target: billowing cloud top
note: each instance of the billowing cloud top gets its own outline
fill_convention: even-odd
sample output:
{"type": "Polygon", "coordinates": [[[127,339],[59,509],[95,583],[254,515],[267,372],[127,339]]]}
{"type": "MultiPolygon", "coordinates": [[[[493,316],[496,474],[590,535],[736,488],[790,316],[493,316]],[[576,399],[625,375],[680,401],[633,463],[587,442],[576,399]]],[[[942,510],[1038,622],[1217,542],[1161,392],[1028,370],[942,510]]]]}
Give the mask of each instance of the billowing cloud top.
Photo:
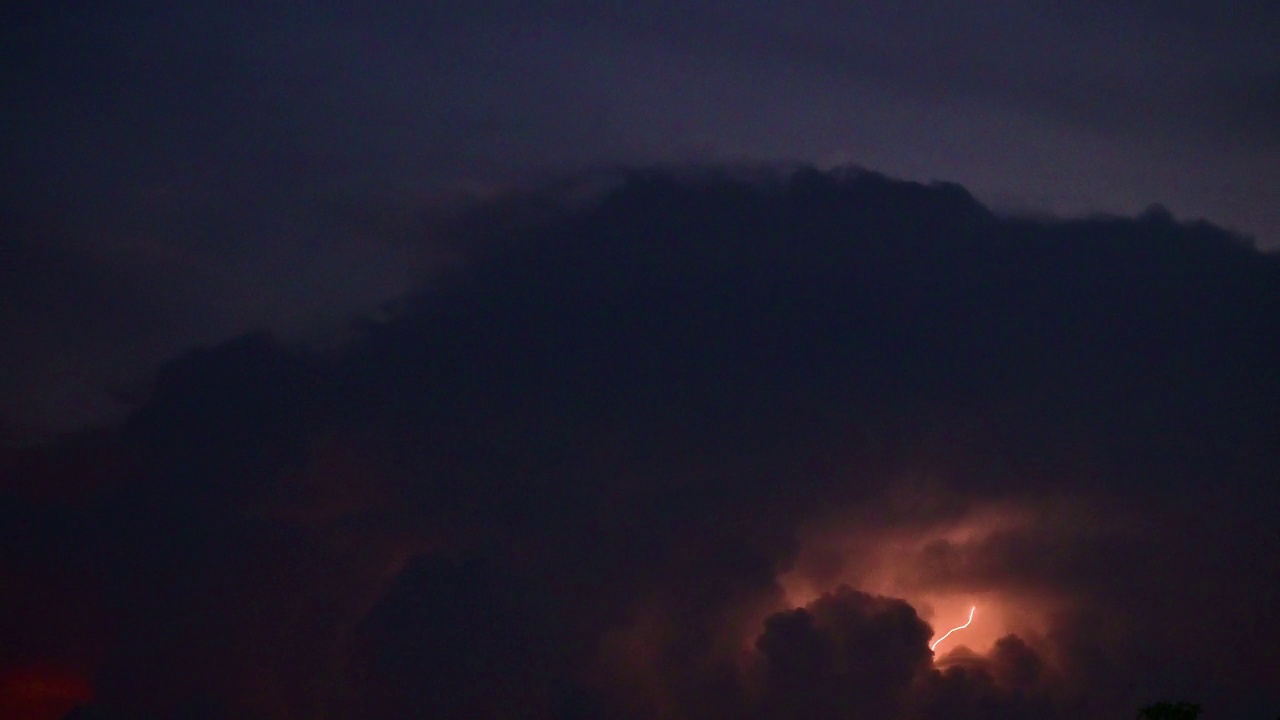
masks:
{"type": "Polygon", "coordinates": [[[1155,699],[1197,699],[1217,717],[1248,717],[1280,708],[1278,593],[1280,260],[1209,224],[1180,224],[1158,208],[1134,219],[1032,220],[996,216],[957,185],[921,186],[851,169],[825,173],[804,169],[755,173],[642,171],[579,188],[506,197],[451,222],[448,232],[461,262],[333,348],[301,348],[256,334],[178,357],[156,376],[149,399],[123,423],[3,457],[1,621],[0,704],[47,718],[92,699],[75,717],[1002,718],[1121,715],[1155,699]],[[973,623],[931,652],[929,644],[977,606],[973,623]]]}

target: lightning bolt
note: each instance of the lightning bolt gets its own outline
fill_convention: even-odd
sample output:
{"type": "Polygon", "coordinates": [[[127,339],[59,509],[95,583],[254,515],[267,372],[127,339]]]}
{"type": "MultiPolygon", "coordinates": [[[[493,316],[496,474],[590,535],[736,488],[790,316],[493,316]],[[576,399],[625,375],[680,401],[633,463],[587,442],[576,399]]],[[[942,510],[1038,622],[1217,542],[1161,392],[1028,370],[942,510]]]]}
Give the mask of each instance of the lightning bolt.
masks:
{"type": "Polygon", "coordinates": [[[940,643],[953,633],[959,630],[967,628],[972,622],[976,606],[972,606],[967,621],[961,625],[953,628],[929,645],[932,652],[939,643],[940,643]]]}

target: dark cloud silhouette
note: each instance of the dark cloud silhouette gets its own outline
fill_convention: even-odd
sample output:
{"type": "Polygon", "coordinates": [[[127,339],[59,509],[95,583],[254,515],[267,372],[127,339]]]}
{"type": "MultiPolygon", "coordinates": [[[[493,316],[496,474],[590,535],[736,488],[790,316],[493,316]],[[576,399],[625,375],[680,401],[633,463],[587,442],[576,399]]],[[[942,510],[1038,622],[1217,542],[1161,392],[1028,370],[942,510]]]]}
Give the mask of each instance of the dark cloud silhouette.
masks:
{"type": "Polygon", "coordinates": [[[765,715],[771,717],[803,716],[821,718],[870,717],[902,717],[915,678],[927,671],[929,656],[927,642],[931,631],[906,602],[869,596],[844,586],[803,608],[772,615],[756,643],[765,662],[765,715]]]}
{"type": "Polygon", "coordinates": [[[980,655],[962,646],[950,652],[934,668],[928,643],[932,630],[905,601],[864,594],[843,585],[804,608],[780,612],[768,618],[756,643],[762,657],[759,716],[835,718],[886,717],[919,718],[1009,718],[1070,716],[1071,705],[1058,703],[1060,689],[1045,673],[1045,661],[1021,639],[1011,634],[998,640],[988,655],[980,655]]]}
{"type": "Polygon", "coordinates": [[[448,242],[463,261],[327,348],[305,347],[258,334],[179,356],[156,375],[147,401],[119,425],[4,454],[0,569],[28,581],[0,596],[6,625],[21,629],[3,667],[46,663],[84,673],[101,707],[162,717],[212,700],[233,716],[642,717],[1058,717],[1127,712],[1164,695],[1193,696],[1225,718],[1276,705],[1276,535],[1280,337],[1280,262],[1232,233],[1153,209],[1138,218],[1016,219],[994,214],[957,185],[901,183],[867,171],[765,170],[644,170],[500,200],[450,221],[448,242]],[[929,639],[972,603],[982,607],[976,623],[931,655],[929,639]],[[82,611],[38,599],[62,592],[85,598],[82,611]]]}
{"type": "Polygon", "coordinates": [[[555,678],[566,676],[557,656],[563,653],[540,625],[540,616],[530,605],[530,595],[481,566],[455,563],[436,556],[416,559],[400,573],[395,584],[362,621],[360,647],[353,672],[358,688],[355,704],[361,714],[388,717],[548,717],[553,699],[549,694],[555,678]]]}

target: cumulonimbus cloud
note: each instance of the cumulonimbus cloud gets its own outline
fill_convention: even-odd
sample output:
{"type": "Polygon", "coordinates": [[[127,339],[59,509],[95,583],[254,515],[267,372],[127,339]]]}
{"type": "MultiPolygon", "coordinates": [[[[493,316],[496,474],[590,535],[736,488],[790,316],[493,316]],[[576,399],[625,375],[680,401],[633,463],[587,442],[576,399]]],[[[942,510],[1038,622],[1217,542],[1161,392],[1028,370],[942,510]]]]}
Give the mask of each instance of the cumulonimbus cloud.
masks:
{"type": "Polygon", "coordinates": [[[0,598],[15,636],[5,667],[48,661],[78,668],[103,703],[164,713],[211,696],[233,711],[270,716],[440,713],[452,717],[496,717],[517,706],[529,717],[839,716],[1000,717],[1131,711],[1131,693],[1177,686],[1223,708],[1264,702],[1277,680],[1260,641],[1280,632],[1269,617],[1280,553],[1263,511],[1277,508],[1274,426],[1280,275],[1276,258],[1209,224],[1178,224],[1165,214],[1066,221],[998,217],[955,185],[921,186],[859,171],[627,175],[587,199],[513,198],[531,210],[456,222],[456,245],[471,258],[332,349],[293,348],[261,334],[179,357],[158,376],[150,400],[121,425],[4,457],[4,568],[26,568],[27,584],[0,598]],[[32,601],[51,587],[83,595],[106,630],[88,652],[66,636],[63,606],[32,601]],[[927,648],[954,608],[989,607],[941,658],[927,648]],[[1197,633],[1169,638],[1167,621],[1189,614],[1209,618],[1197,633]],[[1230,602],[1231,614],[1195,613],[1230,602]]]}

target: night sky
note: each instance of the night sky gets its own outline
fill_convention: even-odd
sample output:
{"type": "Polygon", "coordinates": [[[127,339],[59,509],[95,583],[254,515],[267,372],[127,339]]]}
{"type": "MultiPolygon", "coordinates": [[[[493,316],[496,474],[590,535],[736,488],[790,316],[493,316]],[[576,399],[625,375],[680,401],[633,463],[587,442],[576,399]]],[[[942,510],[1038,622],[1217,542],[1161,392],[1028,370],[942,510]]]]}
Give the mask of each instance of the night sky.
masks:
{"type": "Polygon", "coordinates": [[[417,3],[41,3],[0,11],[0,711],[3,720],[736,719],[980,720],[1125,718],[1153,701],[1197,701],[1209,720],[1273,719],[1280,711],[1280,12],[1276,2],[637,2],[451,1],[417,3]]]}

